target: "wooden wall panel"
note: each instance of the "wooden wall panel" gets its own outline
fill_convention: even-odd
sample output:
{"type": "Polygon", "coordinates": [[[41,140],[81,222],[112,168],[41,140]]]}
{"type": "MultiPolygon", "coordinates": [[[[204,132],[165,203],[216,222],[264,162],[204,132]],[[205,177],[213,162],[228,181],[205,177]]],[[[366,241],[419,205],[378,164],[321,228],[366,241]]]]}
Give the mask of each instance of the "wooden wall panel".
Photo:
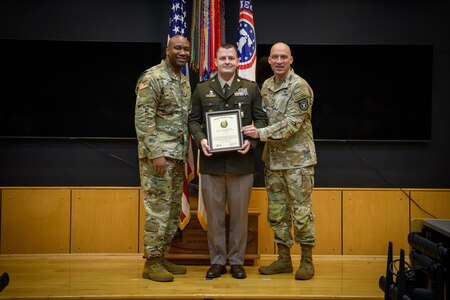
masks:
{"type": "Polygon", "coordinates": [[[138,213],[139,189],[75,189],[72,193],[72,228],[71,253],[138,253],[138,224],[139,220],[138,213]]]}
{"type": "Polygon", "coordinates": [[[411,219],[421,218],[428,219],[434,219],[433,215],[439,219],[450,219],[450,191],[420,191],[412,190],[411,193],[411,219]],[[432,215],[425,213],[427,212],[431,213],[432,215]]]}
{"type": "MultiPolygon", "coordinates": [[[[316,245],[313,251],[313,255],[340,255],[342,251],[342,215],[341,194],[341,190],[328,190],[326,189],[322,190],[314,189],[312,194],[313,210],[315,216],[316,238],[316,245]]],[[[294,244],[291,250],[291,254],[297,255],[301,255],[301,249],[299,245],[294,242],[294,244]]]]}
{"type": "Polygon", "coordinates": [[[139,194],[139,224],[138,237],[139,253],[144,253],[143,240],[144,232],[144,228],[146,212],[143,203],[143,196],[142,189],[140,189],[139,194]]]}
{"type": "Polygon", "coordinates": [[[409,248],[407,240],[407,236],[409,231],[409,203],[408,196],[401,191],[395,190],[366,190],[362,191],[343,191],[343,255],[386,255],[389,240],[393,242],[394,249],[394,253],[399,253],[400,248],[407,250],[409,248]]]}
{"type": "Polygon", "coordinates": [[[22,254],[69,253],[70,229],[70,189],[2,189],[1,227],[1,254],[22,254]]]}
{"type": "Polygon", "coordinates": [[[249,205],[249,210],[254,210],[259,211],[258,222],[258,244],[259,254],[275,254],[274,239],[274,235],[272,230],[268,224],[267,220],[268,198],[267,192],[265,188],[254,188],[251,197],[249,205]]]}
{"type": "MultiPolygon", "coordinates": [[[[3,187],[1,195],[1,225],[0,253],[130,253],[143,252],[142,236],[145,214],[139,188],[125,188],[19,187],[3,187]]],[[[388,241],[394,242],[394,254],[398,254],[400,248],[408,249],[407,237],[411,219],[433,218],[419,209],[414,201],[426,211],[441,219],[450,219],[450,190],[414,189],[406,192],[411,194],[411,199],[401,191],[390,189],[315,189],[313,193],[313,208],[315,215],[317,244],[313,254],[378,255],[386,255],[388,241]]],[[[267,193],[265,188],[254,188],[248,210],[259,212],[258,227],[259,254],[275,254],[276,250],[273,241],[273,233],[267,222],[267,193]]],[[[197,205],[197,197],[190,197],[191,210],[196,213],[197,205]]],[[[291,253],[299,255],[300,249],[295,245],[291,253]]]]}
{"type": "Polygon", "coordinates": [[[316,246],[314,249],[314,255],[340,255],[342,247],[342,214],[341,195],[341,191],[335,190],[314,190],[312,195],[313,199],[313,210],[315,215],[316,237],[316,246]]]}

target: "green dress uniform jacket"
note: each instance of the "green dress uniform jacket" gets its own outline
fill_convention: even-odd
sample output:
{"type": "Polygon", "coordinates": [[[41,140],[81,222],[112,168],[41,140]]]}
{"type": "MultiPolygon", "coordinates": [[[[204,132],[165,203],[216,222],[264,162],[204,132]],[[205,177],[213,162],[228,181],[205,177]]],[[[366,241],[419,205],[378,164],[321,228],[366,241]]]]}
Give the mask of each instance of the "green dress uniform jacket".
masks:
{"type": "Polygon", "coordinates": [[[268,125],[267,114],[263,111],[261,103],[261,95],[257,84],[248,80],[235,76],[229,90],[227,99],[226,99],[217,75],[215,77],[204,82],[198,84],[192,96],[192,108],[189,117],[189,130],[193,137],[195,145],[200,148],[200,172],[203,174],[211,174],[215,175],[228,174],[243,174],[254,173],[255,167],[255,154],[253,149],[257,144],[259,140],[243,137],[251,142],[252,148],[247,154],[243,155],[236,151],[226,152],[216,152],[210,157],[205,157],[201,149],[200,142],[203,139],[207,139],[206,122],[206,112],[230,110],[240,108],[241,112],[242,126],[249,125],[253,122],[255,127],[260,128],[268,125]]]}

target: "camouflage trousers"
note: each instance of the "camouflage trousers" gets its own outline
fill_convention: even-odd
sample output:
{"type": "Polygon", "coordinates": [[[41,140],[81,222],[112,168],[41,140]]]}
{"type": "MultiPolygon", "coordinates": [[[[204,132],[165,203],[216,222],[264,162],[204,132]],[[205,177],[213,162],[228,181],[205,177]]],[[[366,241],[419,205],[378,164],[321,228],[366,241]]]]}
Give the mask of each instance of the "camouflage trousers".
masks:
{"type": "Polygon", "coordinates": [[[299,168],[283,170],[271,170],[265,167],[265,177],[268,194],[268,221],[275,234],[275,242],[290,247],[293,245],[293,241],[291,232],[293,224],[294,230],[294,241],[300,244],[315,245],[315,236],[314,215],[312,209],[312,199],[311,195],[314,184],[314,170],[312,166],[308,168],[299,168]]]}
{"type": "Polygon", "coordinates": [[[177,230],[180,221],[181,213],[181,202],[183,189],[184,175],[184,161],[167,158],[167,172],[163,175],[157,174],[150,159],[140,159],[140,170],[141,184],[143,192],[143,202],[146,213],[143,238],[145,257],[150,258],[150,257],[163,256],[168,253],[173,238],[177,230]]]}

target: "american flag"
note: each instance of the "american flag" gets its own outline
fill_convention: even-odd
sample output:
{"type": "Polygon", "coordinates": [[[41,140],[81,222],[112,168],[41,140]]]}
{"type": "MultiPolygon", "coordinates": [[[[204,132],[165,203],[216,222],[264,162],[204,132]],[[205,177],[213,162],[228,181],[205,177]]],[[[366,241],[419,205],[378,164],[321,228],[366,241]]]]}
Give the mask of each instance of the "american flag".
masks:
{"type": "MultiPolygon", "coordinates": [[[[176,35],[180,35],[188,37],[187,24],[186,4],[186,0],[172,0],[169,19],[169,27],[168,40],[172,37],[176,35]]],[[[193,155],[191,145],[189,142],[189,150],[188,161],[185,165],[185,179],[183,187],[182,204],[182,212],[179,227],[182,231],[189,222],[191,217],[190,210],[188,182],[194,178],[194,168],[193,155]]],[[[188,67],[189,66],[185,65],[182,70],[183,74],[189,77],[188,72],[188,67]]]]}
{"type": "Polygon", "coordinates": [[[252,0],[245,0],[240,2],[240,7],[239,20],[237,46],[239,61],[238,71],[238,75],[242,77],[250,80],[255,81],[256,57],[256,42],[255,29],[253,15],[253,11],[252,0]]]}
{"type": "Polygon", "coordinates": [[[169,38],[176,35],[182,35],[187,37],[187,25],[186,18],[187,20],[186,7],[186,0],[172,0],[171,11],[170,9],[169,26],[169,38]]]}

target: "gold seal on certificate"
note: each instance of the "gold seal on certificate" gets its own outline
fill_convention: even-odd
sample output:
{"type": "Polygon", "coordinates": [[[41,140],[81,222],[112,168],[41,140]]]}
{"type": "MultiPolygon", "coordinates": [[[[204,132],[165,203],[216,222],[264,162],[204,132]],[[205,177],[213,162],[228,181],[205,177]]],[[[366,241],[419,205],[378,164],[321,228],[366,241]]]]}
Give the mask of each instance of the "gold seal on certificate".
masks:
{"type": "Polygon", "coordinates": [[[236,151],[243,147],[243,136],[241,132],[242,125],[241,122],[241,113],[240,109],[210,112],[206,113],[207,136],[210,148],[210,152],[236,151]]]}

